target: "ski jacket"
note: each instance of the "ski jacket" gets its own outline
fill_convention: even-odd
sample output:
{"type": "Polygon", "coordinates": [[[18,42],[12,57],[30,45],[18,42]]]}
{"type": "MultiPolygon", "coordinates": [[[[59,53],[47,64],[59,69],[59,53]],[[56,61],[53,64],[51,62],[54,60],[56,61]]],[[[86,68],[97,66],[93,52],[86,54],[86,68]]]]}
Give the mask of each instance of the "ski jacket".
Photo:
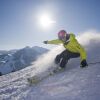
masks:
{"type": "Polygon", "coordinates": [[[86,60],[87,55],[85,49],[80,45],[76,39],[74,34],[72,33],[70,33],[70,36],[68,40],[64,42],[64,41],[57,39],[49,41],[47,41],[47,44],[63,44],[64,47],[71,52],[75,53],[79,53],[80,55],[81,61],[84,60],[86,60]]]}

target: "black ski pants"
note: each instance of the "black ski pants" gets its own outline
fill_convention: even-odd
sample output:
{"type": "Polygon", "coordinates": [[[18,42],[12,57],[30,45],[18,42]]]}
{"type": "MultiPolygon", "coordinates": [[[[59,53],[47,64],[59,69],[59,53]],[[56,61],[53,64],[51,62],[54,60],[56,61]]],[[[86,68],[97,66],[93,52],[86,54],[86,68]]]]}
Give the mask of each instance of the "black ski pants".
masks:
{"type": "Polygon", "coordinates": [[[67,64],[69,59],[72,58],[76,58],[80,56],[80,54],[78,53],[74,53],[67,50],[64,50],[63,52],[56,56],[55,61],[56,64],[60,64],[61,69],[62,68],[65,68],[66,64],[67,64]]]}

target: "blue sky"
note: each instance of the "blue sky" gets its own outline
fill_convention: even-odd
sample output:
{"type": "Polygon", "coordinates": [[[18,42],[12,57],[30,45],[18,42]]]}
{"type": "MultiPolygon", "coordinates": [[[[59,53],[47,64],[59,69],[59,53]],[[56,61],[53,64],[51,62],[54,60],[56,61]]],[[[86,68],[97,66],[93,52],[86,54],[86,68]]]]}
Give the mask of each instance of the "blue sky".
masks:
{"type": "Polygon", "coordinates": [[[11,49],[22,48],[26,46],[33,46],[38,45],[36,46],[41,46],[49,48],[49,46],[44,45],[42,42],[42,41],[47,40],[49,40],[57,38],[57,32],[61,29],[66,29],[66,31],[75,33],[77,35],[78,33],[87,31],[93,29],[99,31],[100,31],[100,0],[0,0],[0,50],[4,49],[8,50],[11,49]],[[54,21],[55,20],[56,22],[54,26],[53,24],[53,27],[47,30],[43,30],[38,24],[38,22],[37,17],[41,17],[40,13],[45,12],[45,11],[51,14],[54,21]]]}

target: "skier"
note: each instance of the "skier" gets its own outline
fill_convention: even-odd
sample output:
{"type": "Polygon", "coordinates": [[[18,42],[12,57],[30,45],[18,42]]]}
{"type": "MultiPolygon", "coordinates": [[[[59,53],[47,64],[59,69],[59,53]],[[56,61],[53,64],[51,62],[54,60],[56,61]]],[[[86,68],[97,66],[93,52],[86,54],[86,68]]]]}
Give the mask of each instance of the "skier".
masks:
{"type": "Polygon", "coordinates": [[[58,33],[58,39],[49,41],[45,41],[42,43],[47,44],[63,44],[63,45],[65,48],[65,50],[61,53],[57,55],[55,59],[55,63],[61,65],[59,67],[60,69],[64,69],[66,67],[66,63],[67,64],[69,59],[72,58],[80,57],[81,60],[80,67],[84,68],[84,67],[88,66],[86,59],[86,52],[82,46],[80,45],[76,39],[74,34],[72,33],[68,33],[64,30],[60,30],[58,33]]]}

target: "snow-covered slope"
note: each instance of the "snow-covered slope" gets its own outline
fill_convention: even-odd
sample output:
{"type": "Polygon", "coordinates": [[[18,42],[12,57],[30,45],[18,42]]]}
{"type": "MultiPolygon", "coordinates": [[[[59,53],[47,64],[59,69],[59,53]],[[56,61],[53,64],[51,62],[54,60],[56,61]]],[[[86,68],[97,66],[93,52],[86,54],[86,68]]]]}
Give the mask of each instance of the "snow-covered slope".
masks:
{"type": "MultiPolygon", "coordinates": [[[[30,87],[27,82],[26,78],[45,71],[49,68],[55,66],[53,62],[55,56],[63,50],[61,47],[58,47],[54,49],[46,54],[42,56],[35,62],[33,66],[28,67],[19,71],[5,75],[0,77],[0,100],[100,100],[100,64],[90,65],[86,68],[82,69],[79,67],[79,59],[74,59],[70,60],[67,66],[66,71],[63,72],[49,77],[38,84],[30,87]]],[[[100,53],[98,52],[98,56],[95,56],[95,52],[97,52],[98,50],[92,47],[92,48],[88,46],[90,48],[88,49],[87,49],[89,56],[91,52],[92,53],[91,56],[88,57],[88,62],[93,62],[99,60],[100,53]]],[[[98,45],[100,44],[99,40],[95,45],[94,47],[98,47],[98,49],[100,49],[98,45]]]]}
{"type": "Polygon", "coordinates": [[[94,65],[87,67],[89,68],[84,69],[80,69],[79,65],[78,67],[74,66],[74,65],[67,68],[65,72],[58,74],[55,75],[48,78],[41,82],[37,85],[32,87],[29,87],[28,82],[27,84],[26,78],[30,76],[31,73],[35,74],[35,68],[32,66],[18,72],[12,73],[11,74],[0,77],[0,100],[99,100],[100,98],[100,69],[99,64],[94,65]]]}

